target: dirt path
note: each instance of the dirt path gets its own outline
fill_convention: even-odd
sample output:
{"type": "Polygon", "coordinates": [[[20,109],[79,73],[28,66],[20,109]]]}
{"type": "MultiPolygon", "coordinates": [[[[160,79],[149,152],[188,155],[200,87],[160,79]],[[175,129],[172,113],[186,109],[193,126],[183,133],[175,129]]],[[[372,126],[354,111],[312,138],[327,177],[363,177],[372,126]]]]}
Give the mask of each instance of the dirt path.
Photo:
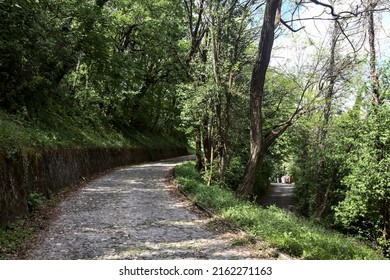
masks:
{"type": "Polygon", "coordinates": [[[132,166],[118,169],[90,183],[63,202],[60,206],[59,215],[49,228],[35,248],[29,252],[28,259],[226,259],[265,258],[270,259],[275,253],[266,245],[261,243],[246,245],[245,238],[241,234],[227,231],[219,232],[210,228],[210,219],[195,214],[190,204],[184,199],[173,195],[167,188],[165,179],[169,171],[178,163],[189,159],[188,156],[154,163],[132,166]]]}

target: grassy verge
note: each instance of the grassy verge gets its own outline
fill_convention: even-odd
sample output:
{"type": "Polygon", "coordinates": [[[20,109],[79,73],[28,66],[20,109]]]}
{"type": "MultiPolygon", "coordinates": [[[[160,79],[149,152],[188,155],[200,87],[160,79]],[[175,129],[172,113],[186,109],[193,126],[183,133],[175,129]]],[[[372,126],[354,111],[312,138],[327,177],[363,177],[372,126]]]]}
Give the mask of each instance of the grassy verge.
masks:
{"type": "Polygon", "coordinates": [[[90,118],[87,116],[72,116],[53,112],[49,113],[37,120],[29,121],[21,117],[4,113],[0,109],[0,147],[18,146],[39,147],[73,147],[77,146],[88,147],[162,147],[183,146],[184,143],[177,140],[174,137],[145,131],[139,131],[135,129],[128,129],[121,131],[115,128],[101,120],[90,118]]]}
{"type": "Polygon", "coordinates": [[[26,240],[31,237],[33,231],[36,225],[32,223],[29,223],[25,220],[20,220],[10,225],[5,229],[0,229],[0,260],[13,259],[18,259],[18,255],[20,251],[26,250],[26,240]]]}
{"type": "Polygon", "coordinates": [[[45,200],[41,197],[35,196],[29,200],[29,205],[33,206],[33,212],[29,215],[22,219],[19,219],[8,225],[4,228],[0,229],[0,260],[16,259],[23,259],[27,249],[29,249],[33,240],[34,234],[40,230],[44,229],[49,222],[50,218],[53,214],[55,207],[61,200],[65,191],[51,200],[45,200]]]}
{"type": "Polygon", "coordinates": [[[328,260],[345,260],[384,259],[383,255],[379,252],[371,248],[356,238],[346,236],[336,232],[328,230],[308,220],[274,207],[263,209],[250,202],[238,200],[235,196],[233,192],[226,189],[221,189],[215,186],[210,187],[204,184],[202,178],[194,169],[194,163],[186,163],[176,168],[176,180],[192,198],[194,202],[201,203],[212,209],[233,225],[238,226],[254,236],[259,237],[273,245],[283,252],[290,254],[292,256],[303,259],[328,260]]]}

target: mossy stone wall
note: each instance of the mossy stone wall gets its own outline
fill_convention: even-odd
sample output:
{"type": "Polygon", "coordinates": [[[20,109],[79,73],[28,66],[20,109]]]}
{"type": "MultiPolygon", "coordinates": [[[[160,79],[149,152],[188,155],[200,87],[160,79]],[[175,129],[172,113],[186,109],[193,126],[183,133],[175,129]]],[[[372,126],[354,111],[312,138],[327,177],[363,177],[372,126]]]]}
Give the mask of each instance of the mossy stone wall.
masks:
{"type": "Polygon", "coordinates": [[[28,198],[30,193],[38,193],[48,197],[93,175],[116,167],[158,160],[185,155],[188,153],[186,148],[178,148],[174,147],[172,148],[58,148],[43,149],[31,148],[0,149],[0,227],[3,227],[17,218],[25,215],[29,212],[28,203],[28,198]]]}

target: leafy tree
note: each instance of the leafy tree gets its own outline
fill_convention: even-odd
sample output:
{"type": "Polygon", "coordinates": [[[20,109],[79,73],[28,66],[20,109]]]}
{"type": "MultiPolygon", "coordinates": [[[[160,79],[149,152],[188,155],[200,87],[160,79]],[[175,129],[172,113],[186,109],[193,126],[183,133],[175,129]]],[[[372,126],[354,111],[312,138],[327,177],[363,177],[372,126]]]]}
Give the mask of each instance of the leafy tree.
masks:
{"type": "Polygon", "coordinates": [[[191,118],[195,126],[194,132],[197,139],[197,165],[199,169],[202,167],[201,160],[202,153],[204,160],[204,168],[210,183],[213,178],[214,170],[218,172],[217,178],[221,186],[225,185],[225,173],[229,165],[230,141],[231,128],[233,120],[232,111],[235,106],[233,99],[239,100],[238,90],[245,79],[238,79],[248,59],[247,49],[251,44],[252,31],[247,28],[251,20],[251,13],[252,1],[224,1],[220,2],[212,1],[201,1],[197,6],[191,1],[185,1],[188,14],[197,7],[198,17],[188,15],[190,32],[189,36],[191,44],[190,55],[192,62],[188,71],[191,76],[191,87],[187,87],[189,104],[195,100],[191,97],[196,92],[195,98],[196,104],[203,109],[193,111],[191,118]],[[218,164],[216,169],[214,169],[215,156],[218,164]],[[200,30],[207,30],[207,31],[199,34],[200,30]],[[203,153],[199,150],[203,147],[203,153]]]}
{"type": "MultiPolygon", "coordinates": [[[[296,182],[295,192],[298,199],[298,206],[301,214],[311,217],[315,217],[331,226],[335,226],[343,230],[364,236],[369,240],[381,245],[385,253],[388,254],[388,198],[387,183],[383,183],[379,178],[388,176],[387,164],[388,144],[382,134],[387,134],[388,105],[381,96],[386,92],[379,80],[375,57],[375,49],[371,40],[375,39],[375,34],[368,34],[374,31],[370,23],[367,28],[369,49],[367,67],[369,71],[356,67],[352,69],[339,66],[349,57],[338,51],[334,57],[335,66],[338,71],[336,81],[329,83],[348,96],[355,98],[355,106],[346,112],[345,105],[334,98],[325,100],[321,117],[320,113],[308,116],[308,122],[303,123],[297,128],[302,136],[296,135],[300,140],[296,146],[296,153],[294,171],[296,182]]],[[[375,10],[368,7],[360,15],[366,20],[370,21],[370,14],[375,10]]],[[[332,74],[331,68],[326,72],[332,74]]],[[[351,36],[348,42],[353,42],[351,36]]]]}
{"type": "Polygon", "coordinates": [[[389,185],[388,178],[390,174],[390,155],[389,151],[390,143],[390,121],[390,111],[387,103],[366,118],[360,121],[359,136],[354,139],[352,143],[354,147],[348,158],[347,163],[350,171],[348,175],[343,179],[343,183],[348,187],[344,198],[335,209],[337,222],[347,229],[360,234],[371,240],[375,240],[383,246],[385,254],[389,255],[390,190],[389,185]]]}

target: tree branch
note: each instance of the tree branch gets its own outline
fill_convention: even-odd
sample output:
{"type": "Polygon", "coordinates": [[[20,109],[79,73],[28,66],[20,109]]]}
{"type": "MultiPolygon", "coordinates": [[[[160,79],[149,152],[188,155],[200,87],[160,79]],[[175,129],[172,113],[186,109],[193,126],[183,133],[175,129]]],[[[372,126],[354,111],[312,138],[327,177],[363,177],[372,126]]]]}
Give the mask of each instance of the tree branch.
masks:
{"type": "Polygon", "coordinates": [[[298,32],[303,29],[306,27],[304,26],[303,26],[298,29],[294,29],[290,26],[282,19],[280,19],[280,22],[291,31],[294,32],[298,32]]]}
{"type": "Polygon", "coordinates": [[[336,14],[334,10],[334,7],[331,5],[324,3],[321,2],[316,0],[309,0],[313,3],[317,5],[319,5],[330,9],[331,13],[333,17],[338,18],[339,16],[339,14],[336,14]]]}

